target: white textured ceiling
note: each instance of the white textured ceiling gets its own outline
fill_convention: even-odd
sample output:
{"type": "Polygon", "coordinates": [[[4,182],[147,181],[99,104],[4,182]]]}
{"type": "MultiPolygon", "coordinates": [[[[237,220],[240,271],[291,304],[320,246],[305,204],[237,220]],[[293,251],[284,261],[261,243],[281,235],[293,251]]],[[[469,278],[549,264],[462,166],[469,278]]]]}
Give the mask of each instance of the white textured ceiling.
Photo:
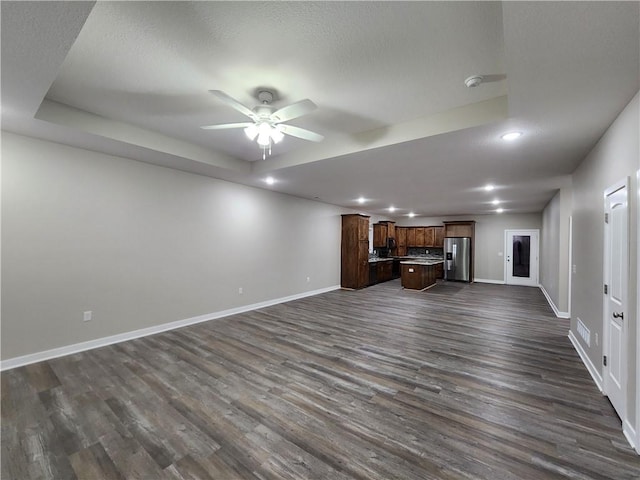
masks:
{"type": "Polygon", "coordinates": [[[354,208],[357,196],[371,199],[362,209],[378,214],[393,203],[401,216],[411,210],[423,215],[488,213],[493,209],[480,185],[493,181],[506,212],[540,211],[639,87],[639,8],[637,2],[96,2],[2,2],[2,129],[261,187],[268,173],[279,180],[271,189],[354,208]],[[288,137],[274,148],[272,157],[262,162],[259,149],[245,138],[242,130],[203,131],[199,125],[246,121],[244,117],[206,92],[211,89],[222,90],[250,107],[258,103],[254,95],[259,87],[270,87],[278,92],[277,107],[309,97],[319,109],[289,123],[324,134],[325,140],[319,145],[288,137]],[[477,72],[493,80],[471,90],[463,86],[464,78],[477,72]],[[513,128],[525,132],[521,141],[505,144],[498,135],[513,128]]]}

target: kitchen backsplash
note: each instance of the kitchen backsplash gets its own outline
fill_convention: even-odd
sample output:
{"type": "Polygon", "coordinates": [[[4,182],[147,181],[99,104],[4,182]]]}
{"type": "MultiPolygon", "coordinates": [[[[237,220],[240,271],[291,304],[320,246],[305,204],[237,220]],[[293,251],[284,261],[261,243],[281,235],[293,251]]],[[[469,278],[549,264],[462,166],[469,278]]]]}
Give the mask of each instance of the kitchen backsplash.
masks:
{"type": "Polygon", "coordinates": [[[407,256],[422,256],[437,257],[442,258],[444,254],[442,248],[432,247],[427,248],[421,247],[409,247],[407,250],[407,256]]]}

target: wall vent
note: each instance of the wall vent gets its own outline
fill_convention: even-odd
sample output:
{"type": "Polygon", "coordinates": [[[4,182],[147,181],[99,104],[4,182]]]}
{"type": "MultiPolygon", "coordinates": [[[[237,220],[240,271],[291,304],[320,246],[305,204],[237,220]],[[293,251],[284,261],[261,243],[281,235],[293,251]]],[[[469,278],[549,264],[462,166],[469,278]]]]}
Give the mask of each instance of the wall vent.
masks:
{"type": "Polygon", "coordinates": [[[577,330],[579,334],[585,342],[588,347],[590,347],[590,331],[584,324],[579,317],[577,320],[577,330]]]}

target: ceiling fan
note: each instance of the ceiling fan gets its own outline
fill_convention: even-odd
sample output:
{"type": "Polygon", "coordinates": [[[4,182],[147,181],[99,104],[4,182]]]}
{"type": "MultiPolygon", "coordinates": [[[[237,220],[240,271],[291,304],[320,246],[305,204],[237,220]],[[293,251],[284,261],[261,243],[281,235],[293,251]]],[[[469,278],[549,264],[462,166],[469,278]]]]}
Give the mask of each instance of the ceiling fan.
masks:
{"type": "Polygon", "coordinates": [[[263,151],[263,160],[267,154],[271,154],[271,143],[279,143],[283,138],[285,134],[313,142],[319,142],[324,139],[323,135],[298,127],[284,124],[284,122],[306,115],[318,107],[310,100],[306,99],[275,110],[271,103],[274,98],[274,92],[265,89],[258,92],[258,100],[262,103],[251,110],[249,108],[220,90],[209,90],[209,92],[228,105],[250,118],[252,122],[233,123],[203,126],[201,128],[206,130],[244,128],[245,134],[252,140],[256,140],[263,151]]]}

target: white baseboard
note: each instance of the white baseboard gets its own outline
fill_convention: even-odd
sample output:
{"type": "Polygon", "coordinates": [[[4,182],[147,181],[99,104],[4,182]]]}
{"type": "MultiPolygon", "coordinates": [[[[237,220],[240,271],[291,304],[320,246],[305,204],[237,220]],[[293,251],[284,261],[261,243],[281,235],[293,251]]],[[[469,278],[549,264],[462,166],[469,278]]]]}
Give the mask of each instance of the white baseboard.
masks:
{"type": "Polygon", "coordinates": [[[579,341],[575,336],[570,330],[568,336],[575,349],[579,355],[588,371],[592,377],[594,381],[600,392],[603,392],[603,380],[600,374],[589,358],[588,356],[582,347],[579,341]]]}
{"type": "Polygon", "coordinates": [[[485,279],[479,278],[474,278],[474,282],[479,283],[498,284],[503,285],[506,283],[502,280],[485,279]]]}
{"type": "Polygon", "coordinates": [[[563,312],[558,309],[548,293],[542,284],[540,284],[539,287],[546,298],[554,313],[558,318],[570,318],[570,316],[569,312],[563,312]]]}
{"type": "Polygon", "coordinates": [[[636,451],[636,452],[640,454],[640,445],[636,444],[637,435],[636,431],[628,420],[627,418],[623,423],[623,432],[626,438],[629,443],[636,451]]]}
{"type": "Polygon", "coordinates": [[[270,306],[340,289],[339,285],[324,288],[238,307],[167,323],[101,338],[26,355],[0,361],[0,371],[6,370],[84,351],[155,334],[203,322],[213,320],[270,306]]]}

